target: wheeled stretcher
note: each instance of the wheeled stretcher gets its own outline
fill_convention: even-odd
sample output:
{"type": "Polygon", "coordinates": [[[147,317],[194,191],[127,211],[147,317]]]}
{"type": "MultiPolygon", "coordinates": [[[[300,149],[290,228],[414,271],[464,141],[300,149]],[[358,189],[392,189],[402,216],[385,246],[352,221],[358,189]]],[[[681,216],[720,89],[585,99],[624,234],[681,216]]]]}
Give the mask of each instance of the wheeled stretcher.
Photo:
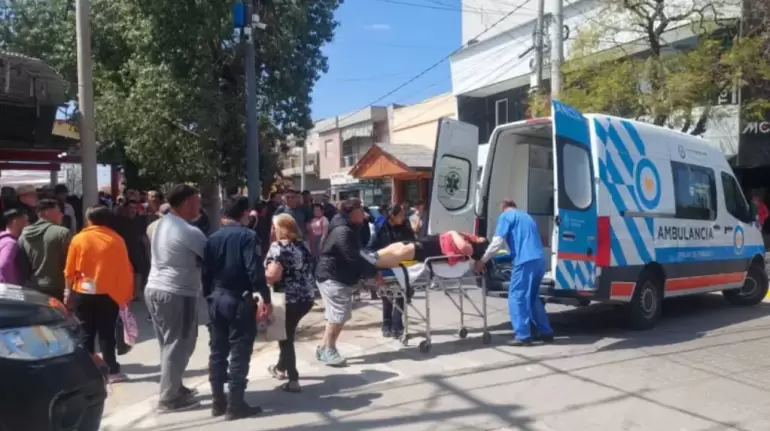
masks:
{"type": "Polygon", "coordinates": [[[477,277],[473,272],[473,261],[464,256],[442,256],[427,259],[423,262],[404,262],[394,269],[381,270],[382,282],[378,287],[378,295],[388,299],[402,312],[404,323],[404,332],[400,341],[403,345],[407,345],[412,334],[409,333],[409,309],[413,310],[425,326],[425,339],[419,343],[420,352],[429,352],[431,347],[431,327],[430,304],[431,287],[444,292],[460,312],[460,327],[458,334],[461,338],[465,338],[469,332],[465,325],[465,317],[468,315],[481,318],[483,322],[482,335],[482,340],[486,345],[492,340],[487,328],[487,307],[486,292],[482,292],[482,303],[480,309],[468,294],[468,288],[462,283],[472,279],[474,285],[484,290],[483,285],[479,286],[477,277]],[[425,291],[424,309],[420,310],[416,305],[410,303],[409,299],[414,291],[419,289],[425,291]],[[469,302],[477,314],[468,314],[465,310],[465,302],[469,302]],[[450,258],[459,258],[464,259],[452,265],[448,264],[450,258]],[[404,307],[399,306],[399,298],[403,298],[404,307]]]}

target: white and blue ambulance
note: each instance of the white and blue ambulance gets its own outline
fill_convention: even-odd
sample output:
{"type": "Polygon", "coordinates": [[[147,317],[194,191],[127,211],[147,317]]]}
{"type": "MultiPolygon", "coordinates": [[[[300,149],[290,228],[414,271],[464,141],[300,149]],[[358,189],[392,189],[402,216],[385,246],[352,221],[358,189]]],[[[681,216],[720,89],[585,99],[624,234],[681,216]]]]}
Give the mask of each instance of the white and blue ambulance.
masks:
{"type": "Polygon", "coordinates": [[[497,126],[491,136],[481,182],[478,178],[478,128],[452,119],[440,119],[434,165],[428,224],[430,234],[450,230],[467,231],[491,237],[500,212],[499,203],[504,197],[513,198],[519,207],[535,217],[549,258],[549,271],[544,280],[540,295],[551,300],[570,298],[584,302],[601,301],[627,304],[630,326],[641,329],[653,327],[660,318],[663,298],[719,291],[735,305],[756,305],[764,299],[769,286],[764,264],[765,246],[751,209],[723,153],[700,138],[650,124],[605,115],[583,114],[567,104],[553,101],[552,116],[497,126]]]}

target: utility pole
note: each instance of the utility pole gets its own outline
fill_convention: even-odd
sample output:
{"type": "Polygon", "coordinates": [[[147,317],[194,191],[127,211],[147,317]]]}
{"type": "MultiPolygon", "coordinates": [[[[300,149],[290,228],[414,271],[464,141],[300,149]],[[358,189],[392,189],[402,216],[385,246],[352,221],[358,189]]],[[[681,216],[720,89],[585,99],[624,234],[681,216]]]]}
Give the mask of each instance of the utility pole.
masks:
{"type": "Polygon", "coordinates": [[[246,129],[247,133],[246,144],[248,199],[252,205],[259,200],[261,193],[261,185],[259,175],[259,140],[258,119],[256,95],[256,52],[255,32],[256,28],[264,29],[264,24],[260,23],[260,19],[255,9],[254,0],[246,0],[245,9],[246,25],[242,28],[241,39],[245,53],[244,57],[246,78],[246,129]]]}
{"type": "Polygon", "coordinates": [[[562,73],[561,69],[563,61],[563,42],[564,38],[563,9],[563,0],[554,0],[553,9],[553,16],[552,20],[553,30],[551,33],[551,51],[551,99],[558,99],[562,88],[562,73]]]}
{"type": "Polygon", "coordinates": [[[90,23],[90,0],[76,0],[77,67],[78,77],[78,96],[80,116],[79,132],[81,143],[81,160],[83,197],[82,201],[84,209],[96,205],[98,201],[97,165],[94,118],[92,65],[91,50],[90,23]]]}
{"type": "Polygon", "coordinates": [[[545,0],[538,0],[537,16],[535,32],[535,91],[541,91],[542,89],[544,54],[544,18],[545,0]]]}
{"type": "Polygon", "coordinates": [[[300,190],[302,191],[306,190],[306,172],[305,168],[307,156],[307,142],[304,142],[301,148],[300,159],[300,190]]]}

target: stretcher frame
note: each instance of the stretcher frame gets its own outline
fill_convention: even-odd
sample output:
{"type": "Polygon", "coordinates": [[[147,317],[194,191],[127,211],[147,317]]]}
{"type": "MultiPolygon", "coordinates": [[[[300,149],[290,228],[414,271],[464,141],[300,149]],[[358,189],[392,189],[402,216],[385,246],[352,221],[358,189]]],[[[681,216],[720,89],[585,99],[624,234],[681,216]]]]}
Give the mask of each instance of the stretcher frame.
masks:
{"type": "Polygon", "coordinates": [[[419,344],[419,350],[424,353],[429,352],[432,345],[430,307],[430,296],[432,290],[440,290],[449,298],[460,314],[460,328],[457,335],[462,339],[466,338],[468,334],[468,329],[465,325],[465,316],[478,317],[482,318],[482,342],[488,345],[491,341],[491,334],[488,330],[487,299],[486,288],[483,278],[479,286],[479,276],[475,275],[470,277],[466,275],[456,278],[445,278],[437,275],[433,265],[439,263],[445,263],[454,258],[468,260],[468,256],[460,255],[427,258],[424,262],[427,272],[427,278],[423,274],[415,280],[410,280],[408,267],[402,263],[396,268],[388,269],[393,272],[398,271],[403,271],[405,283],[404,287],[399,283],[395,275],[383,276],[383,283],[378,286],[378,295],[391,301],[393,307],[398,309],[402,314],[404,331],[400,340],[402,345],[407,346],[412,335],[409,331],[409,309],[411,308],[425,325],[424,338],[419,344]],[[409,293],[422,289],[425,293],[425,309],[422,313],[418,307],[410,302],[409,293]],[[480,309],[475,302],[468,294],[468,289],[481,289],[482,297],[480,309]],[[465,310],[465,301],[469,301],[476,314],[468,314],[465,310]],[[463,282],[469,279],[473,279],[477,287],[471,288],[465,287],[463,282]],[[405,307],[399,307],[398,298],[403,298],[405,307]],[[458,297],[457,301],[454,296],[458,297]]]}

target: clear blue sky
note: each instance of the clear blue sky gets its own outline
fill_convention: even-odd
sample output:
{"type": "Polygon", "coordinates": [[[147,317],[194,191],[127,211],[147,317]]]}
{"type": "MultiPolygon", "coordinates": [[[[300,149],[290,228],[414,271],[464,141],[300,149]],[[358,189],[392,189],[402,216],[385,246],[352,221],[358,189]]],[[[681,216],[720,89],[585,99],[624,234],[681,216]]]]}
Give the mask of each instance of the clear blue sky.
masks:
{"type": "MultiPolygon", "coordinates": [[[[461,0],[347,0],[336,12],[336,18],[340,23],[333,42],[325,47],[325,52],[329,60],[329,70],[316,85],[313,94],[312,112],[315,120],[343,114],[363,108],[402,84],[457,48],[461,42],[461,0]]],[[[449,65],[447,61],[403,89],[376,103],[380,105],[413,103],[451,90],[449,65]]]]}

